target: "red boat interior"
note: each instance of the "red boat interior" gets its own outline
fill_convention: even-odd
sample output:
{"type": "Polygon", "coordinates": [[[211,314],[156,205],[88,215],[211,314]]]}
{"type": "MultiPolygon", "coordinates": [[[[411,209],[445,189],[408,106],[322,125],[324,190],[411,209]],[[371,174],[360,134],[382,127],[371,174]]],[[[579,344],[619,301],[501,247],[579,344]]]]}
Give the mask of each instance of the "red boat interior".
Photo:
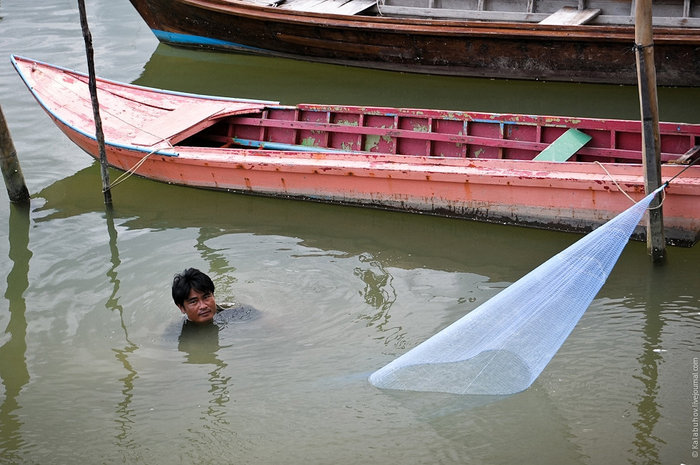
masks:
{"type": "MultiPolygon", "coordinates": [[[[642,144],[639,122],[619,121],[617,127],[610,121],[516,115],[500,115],[430,110],[393,110],[378,108],[312,105],[293,106],[269,106],[260,112],[242,114],[219,119],[215,124],[181,142],[181,146],[196,146],[250,148],[265,150],[283,150],[329,152],[348,152],[441,157],[521,159],[530,161],[572,127],[592,137],[569,161],[639,163],[642,144]]],[[[696,125],[675,125],[663,123],[660,136],[662,161],[687,162],[700,154],[700,128],[696,125]]]]}

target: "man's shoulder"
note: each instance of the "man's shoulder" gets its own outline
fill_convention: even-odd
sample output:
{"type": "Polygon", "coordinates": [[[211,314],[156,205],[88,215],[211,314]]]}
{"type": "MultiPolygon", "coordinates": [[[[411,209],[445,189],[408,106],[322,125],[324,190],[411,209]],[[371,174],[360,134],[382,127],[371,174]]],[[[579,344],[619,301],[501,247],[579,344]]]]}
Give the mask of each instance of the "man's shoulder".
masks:
{"type": "Polygon", "coordinates": [[[224,302],[221,304],[217,304],[217,313],[215,316],[215,322],[220,323],[232,323],[250,321],[261,317],[261,312],[255,308],[249,305],[237,303],[230,303],[224,302]]]}

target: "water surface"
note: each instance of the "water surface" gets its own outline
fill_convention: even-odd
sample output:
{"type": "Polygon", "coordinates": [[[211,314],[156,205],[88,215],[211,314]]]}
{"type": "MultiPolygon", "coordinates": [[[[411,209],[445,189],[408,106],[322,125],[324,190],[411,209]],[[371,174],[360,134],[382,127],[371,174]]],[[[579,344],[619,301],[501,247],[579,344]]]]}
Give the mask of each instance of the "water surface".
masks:
{"type": "MultiPolygon", "coordinates": [[[[697,287],[699,250],[671,248],[666,266],[652,267],[643,244],[629,243],[608,281],[565,344],[530,390],[503,399],[379,391],[366,382],[370,373],[439,331],[574,241],[580,236],[456,220],[194,190],[132,178],[113,191],[114,209],[104,209],[98,167],[49,123],[6,60],[0,64],[0,98],[32,197],[29,209],[10,205],[3,188],[0,197],[0,273],[4,285],[0,308],[0,463],[54,463],[172,463],[505,464],[699,463],[691,454],[693,359],[699,357],[700,295],[697,287]],[[169,299],[172,274],[192,265],[212,274],[218,298],[255,306],[261,318],[227,324],[204,334],[183,334],[181,315],[169,299]]],[[[283,101],[362,104],[631,118],[639,116],[636,89],[630,87],[446,78],[382,72],[265,58],[181,50],[159,45],[127,1],[87,1],[98,73],[112,79],[179,90],[283,101]]],[[[86,70],[76,2],[69,0],[49,0],[36,4],[0,0],[0,50],[86,70]]],[[[698,122],[699,89],[659,89],[662,120],[698,122]]]]}

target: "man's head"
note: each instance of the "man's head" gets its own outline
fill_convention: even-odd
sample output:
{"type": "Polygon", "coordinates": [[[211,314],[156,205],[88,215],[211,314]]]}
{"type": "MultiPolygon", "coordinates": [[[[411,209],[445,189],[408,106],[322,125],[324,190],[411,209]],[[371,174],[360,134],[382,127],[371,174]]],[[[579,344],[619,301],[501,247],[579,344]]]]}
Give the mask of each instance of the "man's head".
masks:
{"type": "Polygon", "coordinates": [[[212,321],[216,312],[216,303],[214,297],[214,291],[215,287],[209,276],[194,268],[188,268],[181,273],[174,276],[172,287],[172,295],[174,302],[187,317],[187,319],[195,323],[207,323],[212,321]]]}

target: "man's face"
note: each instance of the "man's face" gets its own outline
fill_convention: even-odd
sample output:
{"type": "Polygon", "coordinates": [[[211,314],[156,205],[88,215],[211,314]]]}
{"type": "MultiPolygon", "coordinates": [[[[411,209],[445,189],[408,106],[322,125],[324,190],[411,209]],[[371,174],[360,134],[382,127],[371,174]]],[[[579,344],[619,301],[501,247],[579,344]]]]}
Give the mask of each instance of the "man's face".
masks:
{"type": "Polygon", "coordinates": [[[216,312],[216,305],[214,295],[208,292],[202,293],[192,288],[188,296],[184,301],[183,305],[179,307],[182,313],[186,315],[189,321],[196,323],[208,323],[212,321],[216,312]]]}

